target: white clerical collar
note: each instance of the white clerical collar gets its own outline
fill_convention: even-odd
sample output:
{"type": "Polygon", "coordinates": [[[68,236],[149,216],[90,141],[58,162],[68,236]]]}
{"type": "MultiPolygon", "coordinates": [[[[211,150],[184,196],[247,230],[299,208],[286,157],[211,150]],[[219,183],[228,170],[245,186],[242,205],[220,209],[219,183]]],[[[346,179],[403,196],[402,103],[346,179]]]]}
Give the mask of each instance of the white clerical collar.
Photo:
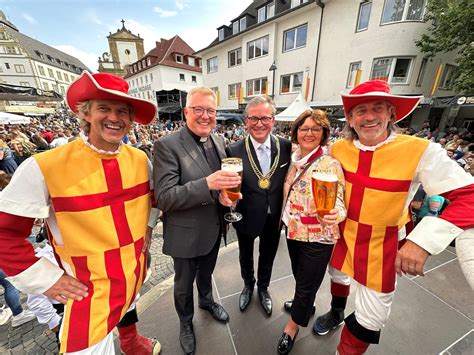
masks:
{"type": "Polygon", "coordinates": [[[85,133],[81,131],[80,133],[80,137],[83,141],[85,145],[92,149],[94,151],[100,154],[107,155],[115,155],[119,154],[123,143],[124,142],[120,141],[118,149],[115,151],[106,151],[98,148],[91,144],[88,137],[85,133]]]}
{"type": "Polygon", "coordinates": [[[374,146],[368,146],[364,145],[358,140],[354,140],[353,142],[356,147],[360,150],[365,151],[374,151],[378,148],[395,140],[397,135],[397,133],[393,131],[392,131],[390,135],[383,141],[374,146]]]}
{"type": "Polygon", "coordinates": [[[264,143],[261,143],[257,142],[250,134],[250,139],[252,143],[255,150],[256,151],[262,145],[263,145],[269,149],[266,150],[271,150],[271,135],[270,133],[264,143]]]}

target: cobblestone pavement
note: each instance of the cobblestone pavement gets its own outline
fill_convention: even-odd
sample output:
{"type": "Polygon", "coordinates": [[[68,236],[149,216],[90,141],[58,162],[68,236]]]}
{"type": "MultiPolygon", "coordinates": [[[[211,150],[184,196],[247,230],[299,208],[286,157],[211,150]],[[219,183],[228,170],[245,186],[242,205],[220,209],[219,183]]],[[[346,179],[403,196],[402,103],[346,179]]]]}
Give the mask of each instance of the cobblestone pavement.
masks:
{"type": "MultiPolygon", "coordinates": [[[[23,354],[34,355],[53,354],[58,352],[54,334],[51,333],[46,325],[41,325],[35,319],[18,327],[13,328],[10,321],[0,327],[0,354],[25,355],[23,354]]],[[[150,267],[152,274],[148,280],[143,286],[140,292],[143,296],[154,287],[171,276],[174,271],[171,257],[162,254],[162,246],[163,242],[161,225],[159,224],[155,230],[150,250],[151,256],[151,263],[150,267]]],[[[227,240],[228,244],[236,241],[237,239],[235,232],[232,227],[229,232],[227,240]]],[[[26,309],[26,295],[21,293],[21,301],[24,309],[26,309]]],[[[0,287],[0,303],[4,305],[3,289],[4,288],[0,287]]],[[[225,244],[222,242],[221,247],[225,244]]]]}

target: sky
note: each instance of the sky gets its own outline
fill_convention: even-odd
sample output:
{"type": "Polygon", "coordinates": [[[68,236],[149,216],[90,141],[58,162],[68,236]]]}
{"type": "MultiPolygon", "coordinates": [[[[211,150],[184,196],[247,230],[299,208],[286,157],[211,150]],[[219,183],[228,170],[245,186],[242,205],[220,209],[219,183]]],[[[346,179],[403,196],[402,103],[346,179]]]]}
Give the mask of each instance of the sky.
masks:
{"type": "Polygon", "coordinates": [[[20,32],[73,56],[80,60],[93,71],[97,71],[98,66],[97,59],[105,52],[109,52],[107,37],[109,32],[114,33],[122,27],[121,19],[125,19],[125,27],[135,34],[139,34],[144,40],[145,53],[155,47],[155,42],[162,38],[169,39],[177,34],[196,51],[206,47],[217,37],[217,28],[224,24],[229,25],[253,0],[95,0],[0,0],[0,8],[20,32]]]}

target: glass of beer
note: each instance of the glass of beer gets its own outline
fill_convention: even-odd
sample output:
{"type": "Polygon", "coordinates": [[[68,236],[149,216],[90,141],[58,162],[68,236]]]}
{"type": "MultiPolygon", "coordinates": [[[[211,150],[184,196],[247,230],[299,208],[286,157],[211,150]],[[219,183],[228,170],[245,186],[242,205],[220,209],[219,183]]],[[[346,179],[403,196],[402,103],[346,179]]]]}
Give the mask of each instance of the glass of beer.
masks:
{"type": "MultiPolygon", "coordinates": [[[[330,210],[334,209],[337,193],[337,185],[338,181],[336,173],[331,172],[313,172],[312,179],[312,190],[318,218],[321,221],[324,216],[328,214],[330,210]]],[[[324,242],[333,243],[334,239],[328,226],[322,225],[322,232],[321,241],[324,242]]]]}
{"type": "MultiPolygon", "coordinates": [[[[221,164],[221,170],[226,171],[235,172],[239,174],[242,180],[243,172],[243,164],[241,158],[223,158],[221,164]]],[[[234,202],[238,201],[240,193],[241,185],[240,183],[237,187],[226,189],[225,191],[229,199],[234,202]]],[[[234,207],[230,206],[231,212],[225,214],[224,218],[226,221],[231,223],[240,221],[242,218],[242,214],[235,212],[234,207]]]]}

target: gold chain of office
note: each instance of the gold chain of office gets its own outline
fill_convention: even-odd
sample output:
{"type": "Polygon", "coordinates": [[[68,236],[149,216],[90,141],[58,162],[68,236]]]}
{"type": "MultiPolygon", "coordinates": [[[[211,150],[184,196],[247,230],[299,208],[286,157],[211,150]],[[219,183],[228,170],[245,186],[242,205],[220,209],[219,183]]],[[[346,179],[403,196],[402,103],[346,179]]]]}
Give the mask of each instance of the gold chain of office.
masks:
{"type": "Polygon", "coordinates": [[[279,141],[277,137],[275,137],[276,143],[277,154],[273,163],[266,175],[263,174],[259,169],[256,163],[253,158],[253,155],[251,154],[250,145],[250,140],[248,135],[245,140],[245,144],[246,150],[249,160],[251,166],[258,179],[258,186],[263,190],[269,189],[270,185],[270,180],[272,176],[275,172],[277,168],[279,162],[280,154],[280,146],[279,141]]]}

